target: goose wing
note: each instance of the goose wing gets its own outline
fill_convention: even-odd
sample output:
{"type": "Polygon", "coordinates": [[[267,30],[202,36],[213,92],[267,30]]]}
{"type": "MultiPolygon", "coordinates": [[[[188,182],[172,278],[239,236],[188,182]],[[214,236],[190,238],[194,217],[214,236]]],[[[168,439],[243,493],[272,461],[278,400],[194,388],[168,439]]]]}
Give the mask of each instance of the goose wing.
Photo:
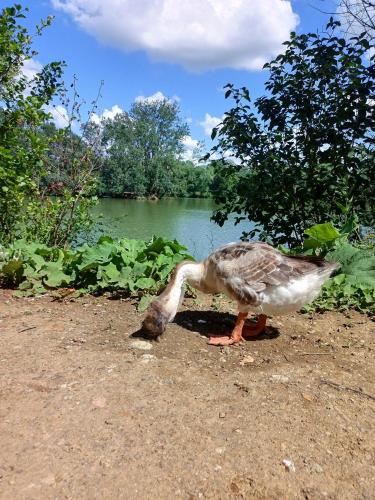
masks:
{"type": "Polygon", "coordinates": [[[285,285],[299,274],[292,264],[289,262],[288,258],[272,247],[264,243],[257,243],[244,242],[224,246],[209,257],[211,261],[214,265],[217,278],[221,280],[229,295],[240,303],[256,305],[260,303],[260,298],[259,294],[269,286],[285,285]]]}

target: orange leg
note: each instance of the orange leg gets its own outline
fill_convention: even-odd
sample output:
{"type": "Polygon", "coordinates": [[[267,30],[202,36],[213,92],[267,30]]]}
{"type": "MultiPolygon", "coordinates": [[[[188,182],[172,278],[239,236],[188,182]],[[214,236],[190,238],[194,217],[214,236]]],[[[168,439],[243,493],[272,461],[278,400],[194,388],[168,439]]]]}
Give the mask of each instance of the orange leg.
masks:
{"type": "Polygon", "coordinates": [[[230,336],[214,336],[210,337],[209,344],[212,345],[225,346],[234,344],[238,343],[242,340],[259,335],[261,333],[265,330],[267,316],[263,315],[259,315],[258,322],[254,325],[245,325],[245,321],[249,313],[241,313],[241,311],[238,315],[235,326],[230,336]]]}
{"type": "Polygon", "coordinates": [[[266,326],[267,316],[263,314],[262,314],[258,316],[258,319],[256,324],[245,324],[243,328],[242,335],[244,339],[245,339],[257,336],[263,332],[265,330],[266,326]]]}

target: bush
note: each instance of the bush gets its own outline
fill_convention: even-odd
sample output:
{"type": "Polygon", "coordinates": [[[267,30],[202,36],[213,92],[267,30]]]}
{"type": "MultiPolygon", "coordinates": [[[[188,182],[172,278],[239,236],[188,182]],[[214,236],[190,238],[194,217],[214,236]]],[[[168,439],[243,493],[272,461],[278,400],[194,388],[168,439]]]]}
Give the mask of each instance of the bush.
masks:
{"type": "Polygon", "coordinates": [[[370,62],[365,58],[370,45],[364,34],[348,40],[339,37],[338,23],[331,20],[323,34],[291,34],[291,40],[284,43],[286,51],[264,67],[269,70],[269,78],[265,85],[266,94],[252,102],[247,88],[235,88],[232,84],[226,85],[226,96],[234,99],[234,107],[226,112],[222,123],[213,130],[212,138],[218,137],[218,142],[212,149],[212,157],[221,158],[216,167],[216,183],[223,184],[226,189],[216,192],[215,199],[220,205],[214,217],[219,224],[223,223],[231,212],[256,224],[247,236],[293,246],[302,244],[305,229],[326,219],[340,224],[344,212],[356,213],[363,225],[370,227],[375,225],[375,185],[373,181],[374,159],[375,99],[375,74],[374,55],[370,62]]]}
{"type": "MultiPolygon", "coordinates": [[[[81,123],[80,109],[83,102],[77,92],[75,79],[72,85],[72,99],[64,88],[61,79],[63,63],[55,62],[45,65],[30,81],[23,73],[23,65],[38,54],[32,49],[33,38],[20,23],[27,11],[19,5],[2,10],[0,20],[0,136],[0,243],[7,244],[20,238],[37,241],[53,246],[67,246],[91,226],[90,208],[95,204],[96,176],[101,159],[96,131],[90,129],[89,123],[81,123]],[[50,122],[51,116],[48,111],[52,109],[52,101],[60,96],[67,119],[65,128],[59,130],[50,122]],[[73,125],[80,130],[79,134],[73,132],[73,125]]],[[[36,29],[38,35],[52,22],[50,17],[36,29]]]]}
{"type": "Polygon", "coordinates": [[[123,239],[116,241],[103,235],[93,247],[86,244],[74,250],[68,250],[61,248],[52,248],[40,243],[30,243],[20,240],[6,248],[0,249],[0,285],[19,289],[17,294],[23,296],[31,296],[67,287],[78,294],[88,293],[121,292],[129,296],[143,297],[141,307],[147,303],[149,294],[156,294],[164,287],[175,265],[185,259],[193,259],[186,252],[186,248],[177,242],[154,237],[148,242],[132,239],[123,239]]]}
{"type": "Polygon", "coordinates": [[[355,308],[363,312],[375,314],[375,245],[368,243],[351,243],[349,239],[353,232],[357,231],[358,227],[355,219],[350,219],[339,232],[331,223],[319,224],[305,231],[306,237],[303,246],[298,249],[301,253],[319,255],[324,257],[328,260],[338,262],[340,267],[336,274],[325,283],[319,297],[310,305],[303,309],[308,310],[325,310],[355,308]]]}
{"type": "MultiPolygon", "coordinates": [[[[0,101],[2,105],[0,111],[0,242],[9,242],[21,235],[24,222],[27,217],[27,202],[38,194],[37,178],[43,170],[43,157],[49,144],[39,133],[39,127],[50,117],[44,108],[49,104],[61,84],[62,64],[55,62],[46,65],[30,82],[22,72],[23,65],[37,54],[32,49],[32,38],[19,22],[26,16],[20,5],[2,9],[0,20],[0,101]]],[[[51,23],[51,18],[36,29],[39,35],[43,28],[51,23]]]]}

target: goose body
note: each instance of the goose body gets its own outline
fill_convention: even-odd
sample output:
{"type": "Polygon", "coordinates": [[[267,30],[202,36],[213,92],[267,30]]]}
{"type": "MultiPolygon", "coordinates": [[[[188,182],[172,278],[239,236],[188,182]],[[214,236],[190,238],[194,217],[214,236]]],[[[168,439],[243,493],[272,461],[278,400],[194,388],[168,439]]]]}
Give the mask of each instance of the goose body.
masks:
{"type": "Polygon", "coordinates": [[[185,261],[177,266],[167,287],[161,295],[150,304],[142,327],[153,336],[157,336],[164,332],[167,323],[173,320],[183,296],[183,285],[185,281],[195,288],[205,293],[223,293],[237,302],[239,313],[235,327],[230,337],[212,337],[209,343],[217,345],[226,345],[238,342],[244,338],[256,335],[264,330],[267,315],[281,315],[296,311],[317,297],[323,284],[337,267],[336,263],[326,261],[318,257],[308,256],[287,256],[266,243],[240,242],[226,245],[216,250],[203,261],[196,263],[185,261]],[[245,319],[250,311],[260,314],[258,324],[252,327],[245,325],[245,319]]]}

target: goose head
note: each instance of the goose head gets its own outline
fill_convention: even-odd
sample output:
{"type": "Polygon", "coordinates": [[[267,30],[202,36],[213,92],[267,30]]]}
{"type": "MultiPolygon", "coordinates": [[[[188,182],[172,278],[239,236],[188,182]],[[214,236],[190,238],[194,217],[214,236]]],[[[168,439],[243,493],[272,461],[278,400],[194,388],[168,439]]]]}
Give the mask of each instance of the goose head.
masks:
{"type": "Polygon", "coordinates": [[[164,333],[167,325],[169,321],[169,315],[164,309],[162,304],[158,300],[154,300],[149,306],[146,311],[146,314],[142,324],[142,329],[145,334],[150,338],[155,339],[164,333]]]}

